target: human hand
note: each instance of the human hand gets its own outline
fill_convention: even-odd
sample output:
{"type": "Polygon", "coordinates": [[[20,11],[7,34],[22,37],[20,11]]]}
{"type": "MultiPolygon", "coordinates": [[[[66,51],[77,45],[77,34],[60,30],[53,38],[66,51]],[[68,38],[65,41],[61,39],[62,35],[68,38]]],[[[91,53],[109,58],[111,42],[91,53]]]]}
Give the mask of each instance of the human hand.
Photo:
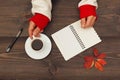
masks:
{"type": "Polygon", "coordinates": [[[49,21],[49,19],[45,16],[41,14],[36,13],[33,17],[30,18],[29,26],[28,30],[29,36],[32,40],[32,36],[39,37],[41,32],[43,32],[44,29],[47,25],[49,21]]]}
{"type": "Polygon", "coordinates": [[[96,6],[90,5],[86,5],[88,4],[84,5],[83,5],[79,7],[80,15],[81,22],[81,26],[84,28],[92,27],[95,23],[97,17],[96,10],[96,6]]]}
{"type": "Polygon", "coordinates": [[[39,37],[41,32],[43,31],[39,29],[41,28],[35,26],[37,25],[32,21],[30,21],[29,23],[28,34],[29,32],[29,36],[32,40],[33,36],[38,37],[39,37]]]}
{"type": "Polygon", "coordinates": [[[81,27],[84,28],[92,27],[95,23],[96,19],[96,16],[89,16],[85,18],[81,18],[81,27]]]}

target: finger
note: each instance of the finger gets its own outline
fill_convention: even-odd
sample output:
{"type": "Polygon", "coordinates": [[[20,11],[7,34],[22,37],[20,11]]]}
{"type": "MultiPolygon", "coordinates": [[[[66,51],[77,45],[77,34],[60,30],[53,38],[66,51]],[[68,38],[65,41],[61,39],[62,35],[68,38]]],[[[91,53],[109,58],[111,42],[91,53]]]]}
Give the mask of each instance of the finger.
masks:
{"type": "Polygon", "coordinates": [[[91,27],[93,23],[94,16],[89,16],[87,19],[87,21],[85,27],[88,28],[86,27],[91,27]]]}
{"type": "Polygon", "coordinates": [[[33,33],[34,36],[36,37],[40,37],[41,30],[37,27],[36,27],[33,33]]]}
{"type": "Polygon", "coordinates": [[[81,21],[81,27],[85,27],[86,22],[86,18],[82,18],[81,21]]]}
{"type": "Polygon", "coordinates": [[[29,36],[32,40],[33,33],[35,26],[35,24],[31,21],[30,21],[28,30],[29,36]]]}
{"type": "Polygon", "coordinates": [[[96,19],[95,15],[91,22],[91,26],[94,26],[96,19]]]}

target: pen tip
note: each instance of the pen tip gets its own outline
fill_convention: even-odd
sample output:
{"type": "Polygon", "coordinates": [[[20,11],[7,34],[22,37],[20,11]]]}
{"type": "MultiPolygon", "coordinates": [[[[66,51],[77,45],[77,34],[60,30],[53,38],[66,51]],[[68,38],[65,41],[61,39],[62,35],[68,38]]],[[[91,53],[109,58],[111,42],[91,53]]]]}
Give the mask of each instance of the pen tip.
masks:
{"type": "Polygon", "coordinates": [[[10,52],[10,48],[7,48],[6,51],[8,54],[10,52]]]}

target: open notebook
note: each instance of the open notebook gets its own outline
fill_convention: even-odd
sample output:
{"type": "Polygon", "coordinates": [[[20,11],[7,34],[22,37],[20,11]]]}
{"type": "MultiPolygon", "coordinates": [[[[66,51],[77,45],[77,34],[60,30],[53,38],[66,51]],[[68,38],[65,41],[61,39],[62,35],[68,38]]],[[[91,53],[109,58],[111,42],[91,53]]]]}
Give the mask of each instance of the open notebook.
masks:
{"type": "Polygon", "coordinates": [[[78,21],[77,21],[69,25],[53,34],[52,33],[52,37],[60,51],[66,61],[70,59],[80,53],[91,47],[96,44],[100,42],[101,42],[101,40],[97,34],[93,27],[84,29],[85,28],[81,28],[80,24],[80,20],[78,21]]]}

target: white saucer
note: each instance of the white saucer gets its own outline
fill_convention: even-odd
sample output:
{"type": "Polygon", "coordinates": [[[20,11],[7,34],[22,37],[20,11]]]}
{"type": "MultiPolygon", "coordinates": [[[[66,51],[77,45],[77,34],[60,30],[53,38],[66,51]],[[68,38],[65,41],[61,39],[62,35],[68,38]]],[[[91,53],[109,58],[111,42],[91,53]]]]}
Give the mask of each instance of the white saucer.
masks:
{"type": "Polygon", "coordinates": [[[30,39],[30,36],[26,41],[25,46],[25,50],[27,54],[27,55],[33,59],[42,59],[48,56],[51,50],[52,46],[50,39],[44,34],[40,34],[40,37],[33,37],[33,39],[30,39]],[[41,49],[37,51],[33,49],[31,45],[34,40],[35,40],[38,39],[42,41],[43,42],[43,46],[42,49],[41,49]]]}

